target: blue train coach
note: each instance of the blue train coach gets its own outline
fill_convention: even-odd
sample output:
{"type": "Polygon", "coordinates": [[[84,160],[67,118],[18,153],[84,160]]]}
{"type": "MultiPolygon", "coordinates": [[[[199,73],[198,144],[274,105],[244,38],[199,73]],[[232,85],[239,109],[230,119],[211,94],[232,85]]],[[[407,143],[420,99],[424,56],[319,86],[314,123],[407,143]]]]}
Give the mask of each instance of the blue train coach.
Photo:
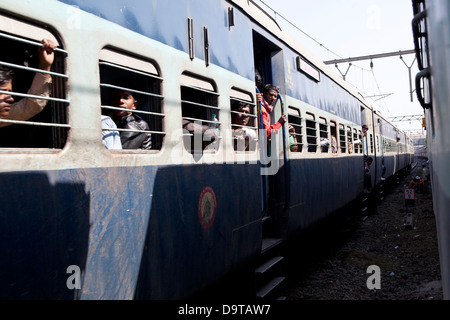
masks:
{"type": "Polygon", "coordinates": [[[371,107],[354,88],[345,82],[287,33],[252,0],[154,0],[86,1],[80,0],[40,1],[2,0],[0,4],[0,67],[14,71],[12,89],[1,83],[0,146],[0,297],[4,299],[182,299],[190,296],[244,265],[251,263],[293,235],[359,198],[364,191],[364,157],[371,157],[370,176],[372,188],[411,165],[413,152],[410,138],[371,107]],[[236,147],[235,128],[259,133],[260,106],[256,103],[255,70],[261,73],[263,82],[278,85],[280,94],[272,118],[287,114],[288,123],[271,136],[270,146],[264,134],[250,135],[245,148],[236,147]],[[41,39],[48,39],[59,46],[51,54],[54,58],[49,72],[39,68],[41,39]],[[13,117],[11,111],[20,103],[39,100],[46,107],[30,117],[13,117]],[[37,76],[51,77],[49,95],[43,95],[32,87],[37,76]],[[243,125],[236,124],[234,115],[242,114],[232,106],[241,102],[249,107],[249,121],[243,125]],[[108,136],[120,138],[121,149],[109,148],[105,140],[108,136]],[[291,149],[288,138],[288,124],[294,128],[296,147],[291,149]],[[132,98],[130,109],[124,105],[132,98]],[[117,122],[115,114],[124,114],[117,122]]]}

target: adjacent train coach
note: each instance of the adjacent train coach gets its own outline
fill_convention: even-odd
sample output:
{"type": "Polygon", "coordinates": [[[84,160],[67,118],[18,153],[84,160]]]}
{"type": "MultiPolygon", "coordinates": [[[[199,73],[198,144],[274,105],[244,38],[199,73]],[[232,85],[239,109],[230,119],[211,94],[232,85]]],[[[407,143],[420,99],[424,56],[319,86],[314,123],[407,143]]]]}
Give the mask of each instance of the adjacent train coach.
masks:
{"type": "Polygon", "coordinates": [[[381,180],[390,178],[411,165],[413,152],[410,138],[369,105],[360,94],[279,27],[277,23],[253,1],[243,0],[137,0],[98,1],[64,0],[23,1],[3,0],[0,4],[0,68],[14,71],[11,88],[1,82],[0,145],[0,298],[7,299],[179,299],[188,297],[244,265],[251,263],[290,237],[371,191],[381,180]],[[260,73],[264,84],[272,83],[280,88],[272,119],[277,119],[284,113],[289,121],[268,141],[258,128],[261,110],[256,98],[255,71],[260,73]],[[32,117],[12,117],[11,109],[37,100],[46,107],[32,117]],[[53,59],[50,72],[40,69],[41,39],[47,39],[58,45],[57,49],[46,51],[53,59]],[[34,78],[51,77],[49,95],[44,95],[34,87],[34,78]],[[120,148],[110,148],[107,138],[119,138],[120,148]],[[236,130],[244,131],[248,140],[242,145],[236,130]],[[241,114],[249,120],[239,124],[235,118],[241,114]],[[365,173],[365,158],[374,160],[365,173]],[[248,113],[235,108],[240,104],[247,106],[248,113]],[[294,145],[289,144],[289,134],[296,137],[294,145]]]}
{"type": "Polygon", "coordinates": [[[418,98],[424,108],[426,121],[427,145],[428,157],[430,165],[431,180],[433,197],[433,207],[436,218],[442,282],[444,299],[450,299],[450,191],[448,161],[450,156],[450,134],[447,122],[450,118],[449,99],[449,79],[450,71],[448,62],[450,57],[448,49],[450,42],[450,2],[438,0],[436,1],[412,0],[414,16],[412,23],[419,72],[416,77],[416,90],[418,98]]]}

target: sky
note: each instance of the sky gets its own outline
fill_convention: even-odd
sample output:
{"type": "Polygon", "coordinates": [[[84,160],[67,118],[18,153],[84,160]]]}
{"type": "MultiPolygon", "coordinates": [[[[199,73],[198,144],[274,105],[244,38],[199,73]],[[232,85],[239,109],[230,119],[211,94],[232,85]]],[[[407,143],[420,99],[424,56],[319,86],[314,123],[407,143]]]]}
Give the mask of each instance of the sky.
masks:
{"type": "MultiPolygon", "coordinates": [[[[274,17],[282,29],[288,31],[313,53],[323,61],[410,50],[414,49],[411,24],[413,16],[411,0],[273,0],[253,0],[273,17],[274,17]]],[[[398,116],[423,115],[423,109],[417,100],[414,81],[418,69],[414,54],[405,54],[401,58],[397,55],[392,57],[373,59],[373,67],[371,69],[370,60],[354,61],[350,67],[348,62],[338,64],[338,70],[333,64],[329,66],[339,75],[346,74],[346,80],[358,89],[369,101],[373,107],[389,118],[398,116]],[[411,88],[409,77],[409,68],[411,72],[411,88]],[[413,90],[411,102],[411,89],[413,90]]],[[[394,122],[398,127],[404,130],[422,131],[420,120],[394,122]]]]}

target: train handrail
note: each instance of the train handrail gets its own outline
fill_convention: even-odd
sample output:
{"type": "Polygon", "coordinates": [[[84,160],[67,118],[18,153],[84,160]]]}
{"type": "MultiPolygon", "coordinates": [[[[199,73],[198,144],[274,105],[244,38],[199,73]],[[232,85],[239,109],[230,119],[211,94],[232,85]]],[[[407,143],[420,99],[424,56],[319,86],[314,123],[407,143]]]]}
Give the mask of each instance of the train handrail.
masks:
{"type": "Polygon", "coordinates": [[[420,4],[425,2],[422,0],[413,0],[413,4],[414,16],[412,22],[413,41],[414,41],[415,52],[418,65],[419,71],[416,75],[415,81],[416,91],[416,95],[419,102],[424,109],[428,109],[432,107],[431,96],[431,82],[429,82],[430,98],[430,102],[426,102],[422,94],[422,89],[419,82],[423,79],[430,79],[431,73],[429,64],[425,65],[424,61],[425,57],[429,58],[428,47],[423,45],[419,39],[424,38],[428,42],[428,35],[425,23],[425,30],[423,33],[420,29],[420,23],[422,20],[426,20],[428,14],[428,10],[424,7],[422,11],[420,11],[420,4]]]}
{"type": "MultiPolygon", "coordinates": [[[[420,81],[423,79],[427,79],[430,80],[430,77],[431,73],[429,68],[425,68],[417,73],[415,78],[416,92],[417,98],[419,102],[424,109],[428,109],[432,107],[432,103],[430,102],[426,103],[421,91],[420,81]]],[[[431,87],[430,85],[430,89],[431,91],[431,87]]]]}
{"type": "MultiPolygon", "coordinates": [[[[262,116],[261,101],[258,101],[257,105],[257,109],[259,126],[258,134],[259,136],[261,152],[261,162],[262,164],[266,164],[265,157],[265,151],[263,123],[262,116]]],[[[261,174],[261,180],[262,186],[261,190],[262,196],[262,215],[263,217],[267,215],[268,213],[268,209],[266,192],[267,188],[266,181],[267,183],[267,178],[266,176],[261,174]]],[[[256,92],[259,96],[260,93],[258,87],[255,87],[256,91],[256,92]]]]}
{"type": "MultiPolygon", "coordinates": [[[[288,207],[290,203],[290,190],[289,185],[290,187],[289,180],[289,161],[287,156],[286,145],[286,139],[285,124],[283,124],[281,130],[282,128],[283,144],[283,154],[285,166],[284,172],[285,184],[285,208],[289,208],[288,207]]],[[[284,101],[283,100],[279,92],[278,94],[278,98],[280,101],[282,115],[285,115],[284,101]]]]}
{"type": "Polygon", "coordinates": [[[419,71],[424,69],[423,57],[424,58],[423,52],[424,48],[422,47],[421,47],[419,39],[423,37],[427,38],[427,33],[425,32],[420,32],[419,27],[420,21],[426,18],[427,14],[427,10],[424,10],[415,15],[412,21],[413,40],[414,42],[415,52],[417,59],[419,71]]]}

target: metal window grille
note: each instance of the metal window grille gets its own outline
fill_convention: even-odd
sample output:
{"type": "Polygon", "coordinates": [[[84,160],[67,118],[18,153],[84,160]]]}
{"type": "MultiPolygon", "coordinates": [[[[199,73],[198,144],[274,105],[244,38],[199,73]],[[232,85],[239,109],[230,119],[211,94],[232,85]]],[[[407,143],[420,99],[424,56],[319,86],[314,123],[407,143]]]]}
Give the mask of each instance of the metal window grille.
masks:
{"type": "Polygon", "coordinates": [[[297,151],[295,152],[302,152],[303,148],[303,144],[302,123],[302,118],[300,112],[297,108],[292,107],[288,107],[288,122],[293,126],[295,131],[294,135],[296,136],[297,144],[297,151]]]}
{"type": "Polygon", "coordinates": [[[362,155],[363,151],[363,143],[364,145],[363,139],[362,132],[360,129],[358,132],[359,140],[362,142],[359,145],[359,153],[361,153],[362,155]]]}
{"type": "MultiPolygon", "coordinates": [[[[55,56],[51,71],[46,71],[36,68],[38,61],[37,49],[43,45],[38,41],[29,39],[24,36],[8,33],[1,31],[0,35],[2,46],[9,49],[3,51],[0,57],[0,65],[8,68],[14,71],[13,84],[14,92],[8,92],[0,89],[0,93],[12,95],[15,104],[22,99],[34,99],[47,100],[47,104],[41,112],[27,120],[0,119],[2,133],[0,137],[0,147],[13,148],[39,148],[62,149],[65,145],[70,127],[67,116],[67,108],[70,102],[66,97],[66,82],[68,75],[64,73],[64,68],[67,51],[60,48],[55,49],[55,56]],[[49,97],[43,97],[26,93],[30,87],[36,73],[44,73],[52,76],[52,82],[49,97]]],[[[27,23],[14,20],[10,20],[17,26],[17,30],[20,31],[27,27],[27,23]]],[[[33,27],[37,30],[38,36],[42,33],[42,39],[50,33],[43,28],[33,27]]],[[[0,19],[5,18],[0,15],[0,19]]]]}
{"type": "MultiPolygon", "coordinates": [[[[232,89],[230,100],[230,109],[232,121],[232,129],[254,130],[254,140],[248,142],[249,148],[247,151],[256,151],[256,141],[258,141],[258,132],[256,111],[255,104],[252,100],[251,95],[235,89],[232,89]],[[238,103],[244,103],[250,107],[250,114],[247,114],[250,118],[247,125],[240,125],[233,122],[234,115],[244,114],[233,109],[233,106],[238,103]]],[[[232,136],[235,151],[243,151],[238,149],[239,145],[238,146],[237,137],[232,136]]]]}
{"type": "Polygon", "coordinates": [[[348,149],[348,153],[350,154],[354,152],[354,147],[352,137],[352,129],[351,127],[347,127],[347,137],[348,149]]]}
{"type": "Polygon", "coordinates": [[[374,145],[373,136],[374,135],[370,134],[370,149],[372,154],[374,151],[374,145]]]}
{"type": "MultiPolygon", "coordinates": [[[[163,119],[165,115],[162,111],[162,102],[164,98],[160,93],[163,79],[157,74],[149,73],[157,70],[151,62],[140,60],[130,56],[112,52],[107,49],[103,49],[108,51],[106,55],[110,55],[114,62],[102,60],[99,61],[100,69],[100,83],[102,99],[102,114],[111,115],[115,111],[123,111],[123,108],[112,106],[111,99],[115,90],[129,91],[138,102],[137,109],[128,111],[137,115],[149,124],[149,130],[141,130],[117,128],[118,132],[130,132],[147,133],[151,134],[152,150],[161,150],[164,138],[166,134],[163,130],[163,119]]],[[[103,131],[111,131],[116,129],[108,129],[102,128],[103,131]]]]}
{"type": "MultiPolygon", "coordinates": [[[[362,142],[362,141],[359,140],[359,142],[357,145],[355,142],[354,147],[354,152],[355,154],[359,153],[359,147],[362,142]]],[[[353,139],[354,141],[358,141],[358,137],[357,130],[355,129],[353,129],[353,139]]]]}
{"type": "Polygon", "coordinates": [[[317,150],[317,134],[316,123],[314,115],[309,113],[306,113],[306,135],[307,141],[308,147],[307,145],[308,152],[314,152],[314,154],[317,150]]]}
{"type": "Polygon", "coordinates": [[[220,121],[220,108],[218,105],[218,99],[219,95],[216,91],[212,81],[208,80],[189,74],[182,74],[181,89],[182,126],[184,130],[187,123],[192,123],[201,130],[188,131],[186,129],[183,136],[187,137],[184,140],[185,148],[191,153],[201,154],[209,141],[217,146],[213,151],[217,151],[219,146],[219,141],[208,140],[203,142],[203,137],[199,137],[199,133],[203,134],[208,128],[214,128],[218,130],[218,139],[220,139],[220,127],[222,123],[220,121]],[[215,114],[217,122],[212,118],[215,114]]]}
{"type": "Polygon", "coordinates": [[[346,149],[347,144],[346,139],[345,129],[344,125],[340,124],[339,127],[339,139],[340,141],[339,146],[340,144],[341,153],[346,153],[347,147],[346,149]]]}
{"type": "Polygon", "coordinates": [[[320,134],[321,148],[321,152],[323,153],[327,153],[329,149],[330,143],[329,139],[328,126],[326,119],[322,118],[318,118],[320,119],[319,128],[320,134]]]}

